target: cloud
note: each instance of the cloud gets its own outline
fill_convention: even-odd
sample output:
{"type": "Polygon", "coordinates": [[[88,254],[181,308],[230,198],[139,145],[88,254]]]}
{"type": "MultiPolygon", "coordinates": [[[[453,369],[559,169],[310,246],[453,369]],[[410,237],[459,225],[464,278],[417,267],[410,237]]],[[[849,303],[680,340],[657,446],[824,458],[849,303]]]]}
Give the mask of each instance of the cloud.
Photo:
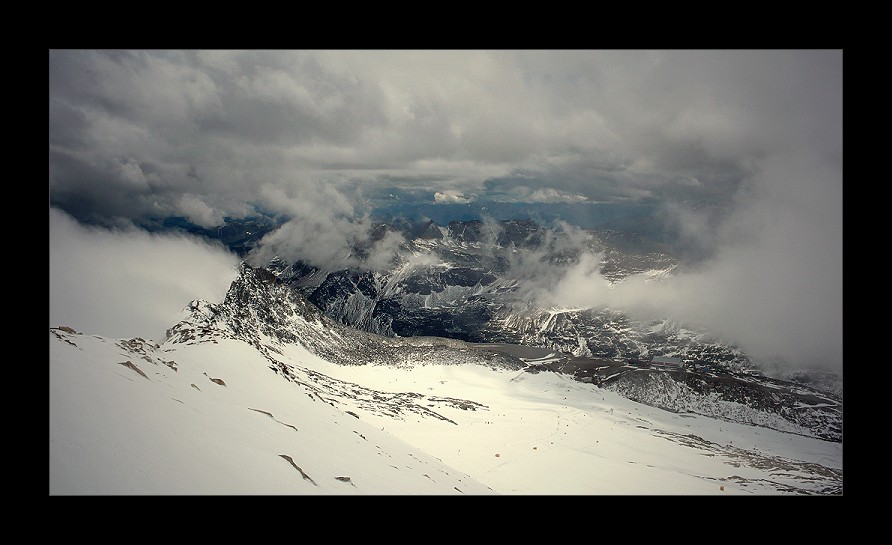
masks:
{"type": "Polygon", "coordinates": [[[379,244],[385,256],[398,240],[367,241],[369,199],[393,193],[405,204],[458,203],[495,201],[656,203],[702,268],[683,274],[697,282],[671,281],[680,296],[665,296],[668,303],[745,338],[790,331],[789,339],[773,341],[766,351],[804,352],[807,345],[839,353],[841,309],[842,68],[842,50],[618,50],[278,51],[52,50],[49,55],[49,202],[80,220],[113,227],[167,216],[184,216],[202,225],[255,213],[258,206],[289,213],[292,220],[264,243],[266,252],[301,253],[323,264],[347,258],[357,242],[379,244]],[[697,285],[717,292],[704,299],[697,285]],[[811,339],[807,332],[823,332],[825,339],[811,339]]]}
{"type": "Polygon", "coordinates": [[[151,235],[135,228],[110,230],[102,228],[85,228],[64,212],[52,207],[49,212],[50,238],[50,327],[67,325],[81,332],[117,338],[139,337],[161,341],[166,330],[177,322],[179,313],[192,299],[204,299],[214,302],[221,302],[237,272],[238,258],[221,247],[191,237],[168,235],[151,235]]]}
{"type": "MultiPolygon", "coordinates": [[[[521,265],[539,264],[529,273],[531,294],[541,305],[579,308],[614,308],[643,320],[673,318],[740,344],[747,352],[763,363],[840,370],[843,362],[842,303],[842,189],[838,182],[840,166],[834,162],[824,163],[805,154],[781,155],[766,160],[759,172],[737,196],[737,208],[728,216],[718,221],[711,236],[705,235],[710,220],[691,214],[684,215],[685,230],[715,250],[708,260],[684,264],[659,280],[645,275],[629,277],[612,286],[598,272],[600,255],[582,252],[578,263],[567,268],[542,265],[540,255],[530,255],[521,265]]],[[[584,248],[577,242],[570,247],[584,248]]]]}
{"type": "Polygon", "coordinates": [[[319,182],[307,182],[300,188],[266,184],[260,189],[259,202],[265,209],[282,215],[288,218],[280,227],[266,235],[247,258],[254,266],[264,266],[273,258],[278,256],[290,262],[300,260],[324,269],[335,270],[362,265],[376,269],[386,267],[395,257],[404,241],[403,236],[391,231],[375,231],[376,225],[367,211],[363,212],[363,199],[360,193],[348,195],[332,185],[319,182]]]}
{"type": "Polygon", "coordinates": [[[366,185],[409,179],[426,194],[440,193],[442,199],[477,197],[486,201],[485,181],[522,176],[536,183],[527,197],[543,200],[537,186],[564,196],[602,202],[649,197],[669,200],[713,202],[735,192],[764,156],[802,144],[836,154],[841,144],[841,51],[172,51],[59,50],[50,52],[50,185],[52,201],[80,218],[186,215],[195,201],[182,199],[189,194],[212,210],[212,216],[248,214],[264,184],[298,189],[313,183],[335,184],[348,190],[360,179],[366,185]]]}
{"type": "Polygon", "coordinates": [[[222,213],[210,207],[203,201],[194,195],[184,194],[181,199],[179,208],[188,220],[196,225],[209,228],[218,226],[223,224],[224,220],[222,213]]]}
{"type": "Polygon", "coordinates": [[[539,188],[533,190],[525,200],[527,202],[542,202],[547,203],[564,202],[568,203],[579,202],[583,202],[587,201],[586,197],[567,193],[551,188],[539,188]]]}
{"type": "Polygon", "coordinates": [[[460,204],[472,202],[472,199],[464,196],[462,193],[456,190],[450,190],[448,189],[441,192],[434,192],[434,202],[439,204],[446,203],[456,203],[460,204]]]}

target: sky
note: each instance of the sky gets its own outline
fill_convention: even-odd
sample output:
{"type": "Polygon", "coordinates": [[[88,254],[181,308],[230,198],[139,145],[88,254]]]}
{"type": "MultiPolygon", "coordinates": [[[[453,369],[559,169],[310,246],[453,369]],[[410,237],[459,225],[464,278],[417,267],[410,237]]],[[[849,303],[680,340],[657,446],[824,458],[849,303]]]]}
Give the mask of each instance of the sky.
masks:
{"type": "MultiPolygon", "coordinates": [[[[79,230],[55,216],[54,208],[77,220],[146,242],[134,227],[166,216],[182,216],[205,228],[259,212],[281,214],[292,219],[262,244],[267,252],[324,261],[340,257],[349,240],[363,237],[372,211],[390,206],[499,203],[645,204],[658,206],[661,220],[704,259],[658,288],[640,282],[611,292],[611,303],[644,315],[673,313],[685,320],[706,324],[746,345],[760,358],[780,357],[842,369],[842,50],[393,50],[226,51],[222,50],[51,50],[49,56],[49,192],[52,271],[79,259],[73,245],[64,257],[52,245],[61,224],[81,241],[100,232],[79,230]]],[[[578,293],[578,299],[603,305],[602,278],[590,268],[554,280],[563,293],[578,293]]],[[[226,276],[230,263],[201,251],[185,276],[226,276]],[[221,267],[209,272],[194,271],[206,257],[221,267]]],[[[117,259],[110,245],[85,242],[96,264],[117,259]]],[[[146,266],[170,271],[166,258],[144,259],[146,266]]],[[[117,295],[116,285],[90,288],[117,295]]],[[[166,273],[145,272],[153,284],[166,273]]],[[[194,243],[180,240],[189,253],[194,243]]]]}
{"type": "Polygon", "coordinates": [[[251,344],[231,339],[199,343],[144,343],[51,328],[49,342],[49,495],[536,495],[806,495],[842,485],[843,444],[688,414],[677,414],[630,401],[610,391],[551,372],[533,374],[476,365],[340,366],[321,359],[298,344],[280,346],[276,357],[292,367],[296,381],[285,380],[251,344]],[[394,406],[356,403],[354,394],[364,387],[366,401],[396,393],[443,418],[394,406]],[[475,410],[461,410],[449,400],[461,400],[475,410]]]}

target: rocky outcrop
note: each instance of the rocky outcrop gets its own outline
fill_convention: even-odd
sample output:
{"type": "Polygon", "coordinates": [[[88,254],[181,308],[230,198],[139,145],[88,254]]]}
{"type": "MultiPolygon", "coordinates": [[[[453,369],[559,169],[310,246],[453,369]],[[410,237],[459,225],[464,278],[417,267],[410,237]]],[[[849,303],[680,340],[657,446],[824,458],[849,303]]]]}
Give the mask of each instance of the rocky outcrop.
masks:
{"type": "Polygon", "coordinates": [[[434,337],[390,338],[359,330],[339,323],[323,313],[298,292],[280,281],[268,270],[243,263],[222,304],[215,304],[204,301],[192,301],[185,311],[183,319],[167,331],[166,343],[190,343],[211,342],[223,338],[237,339],[252,345],[276,364],[276,355],[286,344],[299,344],[326,360],[343,365],[363,365],[368,364],[406,366],[433,364],[474,364],[500,368],[521,369],[526,365],[517,358],[471,347],[463,342],[453,339],[434,337]]]}
{"type": "Polygon", "coordinates": [[[124,362],[119,362],[119,364],[130,369],[134,371],[144,378],[148,380],[148,376],[137,366],[128,360],[124,362]]]}

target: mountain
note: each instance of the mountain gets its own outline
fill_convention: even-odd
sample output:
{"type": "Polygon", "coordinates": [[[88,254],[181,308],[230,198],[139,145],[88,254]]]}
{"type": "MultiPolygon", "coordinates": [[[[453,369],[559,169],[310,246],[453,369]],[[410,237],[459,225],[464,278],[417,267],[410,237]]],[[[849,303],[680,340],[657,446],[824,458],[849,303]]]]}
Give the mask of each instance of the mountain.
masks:
{"type": "Polygon", "coordinates": [[[408,393],[384,394],[388,399],[379,399],[378,391],[323,376],[309,367],[301,367],[288,358],[289,379],[270,370],[270,361],[244,341],[222,338],[172,347],[140,339],[118,340],[82,335],[61,328],[50,330],[50,438],[49,491],[51,495],[129,495],[308,494],[317,495],[370,494],[493,494],[491,489],[355,415],[363,410],[398,415],[416,411],[427,416],[437,414],[408,393]]]}
{"type": "Polygon", "coordinates": [[[634,233],[605,230],[582,230],[565,226],[546,228],[531,220],[506,220],[498,222],[453,221],[443,228],[430,222],[410,224],[377,224],[365,245],[356,248],[351,258],[359,265],[322,267],[297,260],[290,262],[279,256],[263,265],[338,322],[386,336],[438,336],[483,343],[508,343],[547,348],[572,355],[620,360],[665,355],[742,370],[757,368],[742,348],[668,317],[653,321],[634,320],[622,312],[608,308],[560,308],[543,302],[552,286],[572,268],[590,261],[604,280],[614,286],[635,274],[653,282],[670,275],[681,263],[662,246],[634,233]],[[387,268],[375,268],[361,264],[385,231],[398,232],[404,241],[387,268]]]}
{"type": "Polygon", "coordinates": [[[191,301],[181,321],[166,332],[168,343],[192,343],[208,337],[240,340],[254,347],[282,372],[281,346],[301,345],[317,356],[341,365],[398,365],[403,362],[411,366],[416,361],[438,364],[478,364],[517,370],[524,366],[520,360],[505,355],[468,349],[466,344],[449,339],[432,337],[386,338],[343,325],[325,315],[297,292],[281,282],[268,270],[241,263],[239,273],[220,305],[202,301],[191,301]]]}
{"type": "MultiPolygon", "coordinates": [[[[597,366],[587,378],[569,373],[567,356],[520,346],[484,345],[437,337],[389,337],[349,327],[327,316],[272,271],[243,264],[222,303],[192,300],[161,342],[82,335],[69,326],[50,328],[50,493],[54,495],[107,494],[476,494],[842,494],[842,442],[826,439],[809,426],[771,426],[777,415],[741,401],[720,400],[716,389],[707,393],[670,387],[672,372],[619,366],[607,375],[597,366]],[[608,385],[616,374],[644,380],[646,392],[662,391],[678,403],[672,411],[658,408],[653,398],[634,401],[635,394],[608,385]],[[750,416],[761,412],[764,422],[734,417],[730,407],[750,416]],[[723,408],[713,415],[695,409],[705,404],[723,408]]],[[[803,411],[819,412],[818,407],[799,407],[803,411]]]]}
{"type": "Polygon", "coordinates": [[[560,355],[549,351],[547,363],[530,364],[531,358],[525,359],[491,345],[484,348],[443,337],[386,337],[345,326],[326,315],[268,270],[243,263],[221,305],[193,300],[184,318],[166,333],[170,343],[189,343],[209,335],[219,338],[240,340],[254,347],[270,361],[270,368],[288,378],[293,374],[290,366],[283,360],[281,346],[299,345],[327,361],[341,365],[413,366],[418,362],[439,365],[482,365],[498,369],[533,372],[545,370],[568,374],[579,380],[587,380],[631,399],[676,412],[694,413],[838,441],[842,441],[842,400],[810,386],[707,365],[676,372],[646,368],[608,360],[560,355]]]}

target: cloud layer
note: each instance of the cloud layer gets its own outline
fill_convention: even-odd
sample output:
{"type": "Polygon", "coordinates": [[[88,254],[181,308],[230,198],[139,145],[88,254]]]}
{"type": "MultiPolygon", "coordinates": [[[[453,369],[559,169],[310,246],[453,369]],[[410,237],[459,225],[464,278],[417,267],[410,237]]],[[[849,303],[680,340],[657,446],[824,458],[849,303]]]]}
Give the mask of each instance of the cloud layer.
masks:
{"type": "MultiPolygon", "coordinates": [[[[262,210],[286,214],[293,220],[266,242],[266,254],[287,253],[321,261],[341,258],[364,232],[368,210],[387,202],[459,205],[472,202],[659,203],[663,218],[705,262],[672,281],[672,293],[646,296],[639,306],[659,301],[742,338],[770,339],[771,349],[800,354],[818,352],[841,360],[842,276],[842,50],[620,51],[410,51],[146,51],[54,50],[49,53],[50,91],[50,203],[81,221],[121,227],[175,214],[205,227],[262,210]]],[[[630,301],[647,289],[624,287],[630,301]]],[[[393,241],[382,241],[382,260],[393,241]]]]}
{"type": "Polygon", "coordinates": [[[766,156],[803,148],[841,157],[841,51],[50,51],[50,185],[52,201],[80,219],[138,218],[147,215],[185,215],[201,225],[251,212],[254,205],[275,205],[263,188],[271,184],[298,193],[325,182],[351,194],[388,185],[424,190],[446,203],[468,198],[588,200],[607,201],[648,197],[726,202],[766,156]]]}

